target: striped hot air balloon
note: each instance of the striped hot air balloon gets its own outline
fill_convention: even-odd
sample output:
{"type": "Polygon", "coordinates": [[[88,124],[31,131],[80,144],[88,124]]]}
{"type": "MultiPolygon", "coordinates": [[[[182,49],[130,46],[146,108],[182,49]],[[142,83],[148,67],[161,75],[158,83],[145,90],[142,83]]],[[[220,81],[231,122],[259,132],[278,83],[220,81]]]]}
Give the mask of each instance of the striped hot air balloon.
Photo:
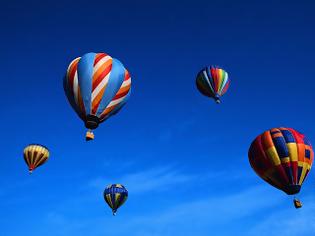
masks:
{"type": "Polygon", "coordinates": [[[107,186],[105,190],[104,191],[104,198],[106,202],[112,210],[114,216],[115,215],[118,208],[124,204],[128,197],[128,192],[126,188],[123,185],[119,184],[112,184],[108,186],[107,186]]]}
{"type": "Polygon", "coordinates": [[[224,94],[225,94],[229,87],[230,81],[228,75],[228,73],[222,69],[218,67],[213,66],[209,66],[201,70],[198,74],[196,78],[196,84],[199,91],[204,95],[214,99],[217,103],[220,103],[220,97],[224,94]]]}
{"type": "Polygon", "coordinates": [[[33,170],[38,167],[45,163],[48,160],[49,156],[49,150],[45,146],[38,144],[31,144],[24,148],[24,159],[29,168],[29,172],[32,173],[33,170]]]}
{"type": "MultiPolygon", "coordinates": [[[[273,128],[258,136],[251,144],[248,155],[250,164],[256,173],[263,179],[271,185],[283,191],[289,195],[293,195],[299,193],[302,185],[311,168],[314,157],[314,153],[311,144],[304,135],[291,128],[273,128]]],[[[296,205],[297,201],[296,199],[295,202],[296,207],[300,205],[296,205]]]]}
{"type": "Polygon", "coordinates": [[[87,53],[81,57],[74,59],[70,64],[64,79],[64,89],[69,102],[78,115],[84,122],[86,127],[89,129],[86,136],[87,141],[93,139],[94,135],[91,130],[96,129],[99,124],[118,112],[124,105],[130,96],[131,86],[131,79],[129,73],[125,68],[120,61],[104,53],[87,53]]]}

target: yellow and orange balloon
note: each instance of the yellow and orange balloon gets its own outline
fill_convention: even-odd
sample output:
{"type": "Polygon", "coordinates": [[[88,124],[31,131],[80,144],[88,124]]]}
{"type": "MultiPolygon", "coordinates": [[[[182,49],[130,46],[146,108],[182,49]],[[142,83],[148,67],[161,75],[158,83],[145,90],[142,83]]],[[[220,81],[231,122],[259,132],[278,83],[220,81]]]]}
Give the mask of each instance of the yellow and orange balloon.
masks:
{"type": "Polygon", "coordinates": [[[29,171],[31,174],[33,170],[42,165],[48,160],[49,156],[49,150],[45,146],[38,144],[31,144],[24,148],[24,159],[29,169],[29,171]]]}

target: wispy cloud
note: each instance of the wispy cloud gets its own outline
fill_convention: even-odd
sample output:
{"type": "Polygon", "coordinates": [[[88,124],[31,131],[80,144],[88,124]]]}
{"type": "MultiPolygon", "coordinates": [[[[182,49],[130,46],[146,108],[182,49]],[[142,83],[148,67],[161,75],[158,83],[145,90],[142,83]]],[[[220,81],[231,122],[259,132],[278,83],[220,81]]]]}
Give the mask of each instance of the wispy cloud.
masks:
{"type": "MultiPolygon", "coordinates": [[[[150,215],[144,215],[130,221],[130,224],[125,227],[130,227],[132,231],[136,231],[141,224],[141,231],[133,235],[205,235],[209,235],[212,229],[216,228],[216,231],[232,222],[245,218],[274,206],[278,204],[282,197],[271,195],[262,197],[266,191],[266,186],[258,186],[239,192],[231,193],[227,195],[223,196],[210,197],[190,202],[182,203],[158,213],[150,215]]],[[[225,228],[223,231],[232,233],[233,229],[229,230],[225,228]]]]}
{"type": "Polygon", "coordinates": [[[311,235],[315,235],[315,224],[312,222],[315,222],[315,214],[314,216],[315,208],[315,197],[307,197],[303,199],[304,206],[301,209],[287,208],[280,211],[274,212],[270,215],[264,220],[254,226],[251,230],[248,235],[255,236],[263,235],[276,236],[280,235],[285,236],[311,235]]]}
{"type": "MultiPolygon", "coordinates": [[[[160,209],[153,213],[139,212],[131,212],[123,217],[90,217],[83,221],[71,219],[66,219],[58,215],[51,215],[47,218],[49,226],[54,225],[64,229],[60,235],[84,235],[85,232],[95,236],[102,235],[121,236],[119,235],[147,236],[163,235],[164,236],[178,235],[185,236],[196,235],[200,236],[217,235],[246,235],[246,230],[242,230],[243,234],[237,234],[236,228],[229,228],[229,225],[236,222],[242,223],[242,220],[248,220],[253,216],[276,206],[281,200],[281,195],[273,194],[263,196],[269,189],[265,186],[255,186],[243,191],[231,193],[226,195],[210,196],[191,201],[175,204],[171,207],[160,209]]],[[[296,227],[294,224],[289,226],[296,227]]]]}
{"type": "Polygon", "coordinates": [[[169,167],[163,167],[141,171],[134,173],[129,173],[118,178],[99,177],[95,179],[90,181],[89,185],[93,187],[100,188],[104,188],[104,184],[115,183],[121,183],[128,187],[129,191],[134,194],[138,194],[155,191],[164,191],[175,185],[183,184],[197,179],[196,175],[189,174],[185,174],[181,173],[173,168],[169,167]]]}
{"type": "Polygon", "coordinates": [[[83,210],[90,212],[87,217],[83,214],[74,216],[65,206],[57,208],[43,219],[43,227],[52,228],[59,228],[63,230],[53,234],[54,236],[73,235],[105,235],[118,236],[122,235],[143,236],[171,236],[176,235],[187,236],[196,235],[200,236],[219,235],[262,235],[261,232],[268,232],[268,235],[295,235],[299,232],[315,232],[315,227],[309,225],[314,218],[308,216],[315,210],[315,205],[309,204],[310,200],[304,202],[309,205],[304,212],[299,215],[292,217],[293,213],[298,212],[293,209],[283,210],[278,206],[286,200],[284,195],[265,184],[252,185],[235,188],[229,188],[230,184],[240,181],[238,174],[233,181],[230,176],[226,177],[230,182],[226,182],[226,192],[205,192],[211,182],[226,176],[225,172],[212,173],[207,175],[186,173],[173,167],[169,166],[128,173],[116,179],[105,177],[96,178],[90,181],[90,191],[98,192],[104,189],[105,183],[118,182],[124,183],[132,193],[134,201],[127,202],[129,207],[124,209],[116,218],[104,213],[100,206],[105,206],[103,202],[92,202],[86,197],[92,195],[86,192],[76,197],[70,205],[74,207],[84,204],[83,210]],[[154,206],[154,201],[149,201],[151,195],[157,191],[162,191],[163,195],[173,200],[171,204],[162,204],[154,206]],[[175,186],[177,190],[180,186],[184,186],[183,192],[194,198],[182,198],[177,196],[165,194],[175,186]],[[138,209],[136,204],[153,204],[148,211],[138,209]],[[89,204],[94,204],[94,210],[90,209],[89,204]],[[193,195],[188,194],[192,189],[193,195]],[[268,211],[274,214],[268,215],[268,211]],[[260,222],[258,225],[253,222],[260,222]],[[133,196],[138,194],[142,196],[133,196]]]}

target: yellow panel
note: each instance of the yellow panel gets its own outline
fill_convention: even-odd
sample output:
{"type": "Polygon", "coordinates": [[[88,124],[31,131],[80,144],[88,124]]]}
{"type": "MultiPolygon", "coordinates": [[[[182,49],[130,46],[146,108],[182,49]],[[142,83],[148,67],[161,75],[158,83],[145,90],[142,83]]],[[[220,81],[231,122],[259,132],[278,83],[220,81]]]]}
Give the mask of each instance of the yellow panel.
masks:
{"type": "Polygon", "coordinates": [[[271,159],[273,164],[276,166],[280,165],[281,163],[281,162],[275,147],[273,146],[271,147],[267,150],[267,154],[270,159],[271,159]]]}
{"type": "Polygon", "coordinates": [[[303,166],[305,162],[301,161],[298,161],[298,165],[299,167],[303,167],[303,166]]]}
{"type": "Polygon", "coordinates": [[[120,200],[121,194],[120,193],[116,193],[115,196],[115,208],[118,208],[120,206],[118,204],[120,200]]]}
{"type": "Polygon", "coordinates": [[[115,208],[113,206],[113,204],[111,200],[110,194],[108,194],[105,196],[111,208],[115,208]]]}
{"type": "Polygon", "coordinates": [[[286,163],[290,162],[290,158],[288,157],[283,158],[279,159],[281,160],[281,163],[286,163]]]}
{"type": "Polygon", "coordinates": [[[287,143],[286,145],[288,149],[289,153],[289,154],[291,161],[298,161],[298,157],[297,146],[295,143],[287,143]]]}
{"type": "Polygon", "coordinates": [[[303,181],[304,180],[307,168],[307,163],[304,163],[302,171],[301,176],[299,180],[299,185],[302,185],[303,181]]]}

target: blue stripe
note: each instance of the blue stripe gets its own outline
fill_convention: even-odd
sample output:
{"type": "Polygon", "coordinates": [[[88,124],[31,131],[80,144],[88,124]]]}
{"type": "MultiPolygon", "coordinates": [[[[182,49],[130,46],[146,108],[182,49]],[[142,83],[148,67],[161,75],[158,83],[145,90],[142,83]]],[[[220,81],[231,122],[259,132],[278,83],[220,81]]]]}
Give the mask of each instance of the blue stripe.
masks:
{"type": "Polygon", "coordinates": [[[301,181],[300,180],[303,168],[304,167],[300,167],[299,165],[298,169],[298,173],[297,182],[301,181]]]}
{"type": "Polygon", "coordinates": [[[293,176],[292,169],[290,167],[285,167],[285,171],[288,177],[290,185],[291,184],[295,183],[294,182],[293,180],[293,176]]]}
{"type": "Polygon", "coordinates": [[[129,98],[131,93],[131,88],[130,90],[126,96],[125,99],[120,102],[109,114],[105,117],[103,121],[104,121],[110,117],[117,114],[123,107],[127,102],[129,98]]]}
{"type": "Polygon", "coordinates": [[[310,159],[311,155],[310,150],[306,149],[305,150],[305,158],[310,159]]]}
{"type": "Polygon", "coordinates": [[[94,64],[96,53],[88,53],[84,55],[83,55],[80,60],[78,64],[78,70],[77,68],[78,74],[78,80],[81,94],[85,108],[86,114],[90,114],[91,110],[91,102],[92,84],[92,80],[94,64]]]}
{"type": "Polygon", "coordinates": [[[281,130],[281,132],[283,136],[285,139],[286,143],[295,143],[295,139],[292,133],[288,130],[281,130]]]}
{"type": "Polygon", "coordinates": [[[285,139],[282,137],[278,137],[274,138],[274,137],[272,138],[278,154],[280,158],[282,158],[289,157],[289,153],[288,149],[286,145],[285,139]]]}
{"type": "Polygon", "coordinates": [[[208,77],[208,81],[210,82],[212,88],[209,89],[211,89],[213,94],[217,93],[215,91],[214,81],[211,74],[211,70],[209,70],[213,67],[206,67],[205,70],[208,77]]]}
{"type": "Polygon", "coordinates": [[[110,194],[111,200],[113,207],[112,209],[114,210],[117,209],[116,207],[115,194],[110,194]]]}
{"type": "Polygon", "coordinates": [[[225,88],[227,84],[229,79],[228,80],[228,76],[227,72],[226,72],[222,69],[221,68],[223,76],[221,90],[220,88],[219,94],[221,97],[222,93],[222,92],[225,88]]]}
{"type": "Polygon", "coordinates": [[[96,114],[99,117],[117,93],[119,90],[124,80],[125,74],[125,69],[121,62],[113,57],[112,65],[112,69],[109,78],[108,83],[101,101],[96,114]]]}
{"type": "Polygon", "coordinates": [[[118,205],[118,207],[117,208],[121,206],[125,201],[127,197],[125,193],[122,193],[119,200],[118,205]]]}

